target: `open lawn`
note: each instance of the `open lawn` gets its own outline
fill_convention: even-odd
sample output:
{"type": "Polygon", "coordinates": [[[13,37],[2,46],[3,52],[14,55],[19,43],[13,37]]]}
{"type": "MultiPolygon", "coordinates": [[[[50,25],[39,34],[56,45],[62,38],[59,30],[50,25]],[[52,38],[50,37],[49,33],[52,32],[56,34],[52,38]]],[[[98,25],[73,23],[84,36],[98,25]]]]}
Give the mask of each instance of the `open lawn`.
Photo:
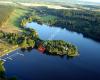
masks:
{"type": "Polygon", "coordinates": [[[14,6],[10,6],[9,4],[9,6],[5,5],[0,5],[0,30],[4,31],[5,32],[15,33],[20,31],[19,27],[18,29],[18,25],[19,21],[18,23],[19,18],[25,14],[26,12],[27,14],[27,10],[22,9],[14,6]]]}
{"type": "Polygon", "coordinates": [[[14,8],[10,6],[0,5],[0,26],[2,27],[3,24],[6,23],[6,22],[9,18],[14,9],[14,8]]]}

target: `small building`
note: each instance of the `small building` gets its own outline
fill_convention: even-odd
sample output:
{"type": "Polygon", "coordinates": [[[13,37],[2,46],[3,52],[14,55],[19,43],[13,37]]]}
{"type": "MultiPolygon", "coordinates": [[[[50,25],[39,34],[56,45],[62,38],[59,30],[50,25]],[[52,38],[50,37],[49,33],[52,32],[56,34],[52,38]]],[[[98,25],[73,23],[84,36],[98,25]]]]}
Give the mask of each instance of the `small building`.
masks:
{"type": "Polygon", "coordinates": [[[39,44],[38,49],[39,51],[43,53],[46,49],[42,44],[39,44]]]}

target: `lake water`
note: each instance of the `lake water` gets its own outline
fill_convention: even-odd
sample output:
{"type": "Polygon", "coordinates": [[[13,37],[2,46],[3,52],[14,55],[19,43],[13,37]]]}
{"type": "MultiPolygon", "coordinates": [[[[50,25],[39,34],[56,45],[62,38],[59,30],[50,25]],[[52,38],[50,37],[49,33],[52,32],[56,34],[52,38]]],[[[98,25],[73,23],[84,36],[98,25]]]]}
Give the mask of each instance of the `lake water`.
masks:
{"type": "Polygon", "coordinates": [[[46,40],[62,40],[70,42],[78,47],[78,48],[80,55],[71,59],[66,57],[67,56],[62,57],[58,56],[54,56],[43,54],[36,50],[37,49],[30,50],[32,51],[27,51],[23,52],[19,50],[17,50],[8,55],[7,55],[2,58],[6,58],[7,60],[4,65],[6,70],[6,75],[10,77],[11,76],[17,76],[19,80],[97,80],[95,79],[100,80],[100,44],[99,42],[94,41],[91,39],[83,37],[83,35],[75,32],[68,31],[68,30],[55,27],[50,27],[46,25],[41,25],[31,22],[33,23],[28,23],[27,26],[28,27],[35,29],[38,33],[40,38],[46,40]]]}

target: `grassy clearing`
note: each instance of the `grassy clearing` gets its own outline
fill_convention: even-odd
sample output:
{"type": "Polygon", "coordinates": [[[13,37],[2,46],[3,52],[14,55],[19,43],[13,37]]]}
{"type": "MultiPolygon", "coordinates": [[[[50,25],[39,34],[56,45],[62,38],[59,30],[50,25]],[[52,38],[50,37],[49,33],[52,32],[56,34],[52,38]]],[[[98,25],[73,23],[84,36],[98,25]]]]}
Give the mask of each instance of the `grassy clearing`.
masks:
{"type": "Polygon", "coordinates": [[[10,6],[0,5],[0,26],[2,26],[9,18],[14,9],[14,8],[10,6]]]}
{"type": "MultiPolygon", "coordinates": [[[[7,32],[8,32],[10,27],[9,27],[6,25],[8,21],[11,16],[12,12],[13,14],[14,8],[15,7],[4,5],[0,5],[0,30],[7,32]]],[[[13,30],[12,28],[10,31],[13,30]]]]}
{"type": "Polygon", "coordinates": [[[20,30],[18,27],[19,21],[18,21],[21,16],[23,16],[28,12],[26,7],[17,6],[7,5],[1,5],[0,3],[0,30],[4,31],[5,32],[9,32],[13,33],[21,31],[20,30]]]}
{"type": "MultiPolygon", "coordinates": [[[[13,12],[11,13],[9,19],[7,21],[0,29],[1,30],[5,32],[8,32],[15,33],[20,31],[20,29],[18,28],[19,24],[18,26],[19,22],[20,21],[18,21],[20,17],[24,15],[26,12],[27,14],[27,10],[25,10],[18,8],[14,8],[13,12]]],[[[6,10],[5,8],[4,12],[6,10]]],[[[1,11],[0,10],[0,12],[1,12],[1,11]]],[[[0,13],[0,15],[1,15],[1,14],[0,13]]],[[[2,14],[2,16],[3,16],[3,15],[2,14]]],[[[1,22],[0,21],[0,23],[1,23],[1,22]]]]}
{"type": "Polygon", "coordinates": [[[17,8],[16,8],[12,14],[12,15],[9,19],[7,25],[7,26],[15,29],[15,28],[17,29],[13,32],[19,32],[20,31],[19,28],[19,24],[20,22],[19,21],[20,17],[25,15],[27,12],[28,11],[23,9],[17,8]]]}

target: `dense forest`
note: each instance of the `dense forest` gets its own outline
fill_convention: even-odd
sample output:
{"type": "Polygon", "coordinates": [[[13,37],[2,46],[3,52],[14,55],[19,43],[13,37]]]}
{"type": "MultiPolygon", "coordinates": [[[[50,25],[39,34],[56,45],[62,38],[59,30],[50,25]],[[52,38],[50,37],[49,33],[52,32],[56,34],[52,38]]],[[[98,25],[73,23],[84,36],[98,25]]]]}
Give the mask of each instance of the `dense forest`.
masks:
{"type": "Polygon", "coordinates": [[[65,42],[61,40],[46,40],[45,42],[44,40],[44,44],[46,47],[46,51],[53,55],[62,55],[60,56],[66,55],[71,57],[72,55],[73,57],[79,54],[78,53],[77,47],[76,47],[70,43],[69,42],[65,42]]]}

